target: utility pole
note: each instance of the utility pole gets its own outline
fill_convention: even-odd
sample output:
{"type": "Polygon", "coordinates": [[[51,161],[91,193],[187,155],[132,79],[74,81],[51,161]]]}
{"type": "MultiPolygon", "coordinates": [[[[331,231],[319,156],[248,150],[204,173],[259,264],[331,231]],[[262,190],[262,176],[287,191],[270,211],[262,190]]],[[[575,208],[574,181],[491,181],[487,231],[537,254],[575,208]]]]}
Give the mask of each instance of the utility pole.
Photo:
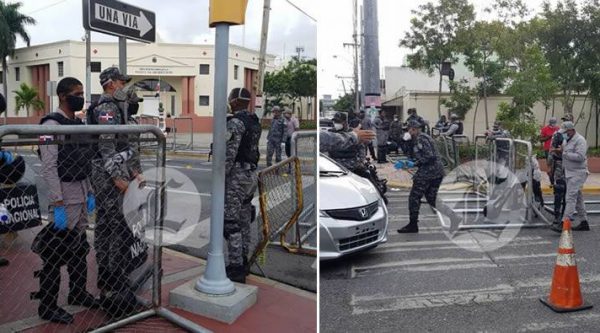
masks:
{"type": "Polygon", "coordinates": [[[365,80],[363,83],[363,89],[365,92],[365,107],[371,107],[380,108],[381,106],[380,78],[379,59],[378,26],[378,19],[377,0],[364,1],[364,43],[365,71],[365,80]]]}
{"type": "Polygon", "coordinates": [[[268,30],[270,15],[270,6],[271,0],[264,0],[263,11],[263,16],[261,32],[261,39],[259,55],[258,76],[258,83],[256,100],[255,105],[255,112],[261,119],[264,112],[263,94],[264,84],[264,80],[266,64],[266,52],[268,36],[268,30]]]}
{"type": "Polygon", "coordinates": [[[361,4],[359,14],[360,12],[360,58],[360,72],[361,92],[360,97],[363,104],[365,100],[365,84],[366,80],[365,59],[364,25],[364,12],[363,7],[361,4]]]}
{"type": "Polygon", "coordinates": [[[353,30],[354,52],[354,84],[355,104],[355,108],[354,113],[358,113],[360,109],[359,87],[358,66],[358,50],[359,46],[358,41],[358,29],[357,24],[358,16],[357,9],[358,11],[357,4],[357,0],[353,0],[353,30]]]}

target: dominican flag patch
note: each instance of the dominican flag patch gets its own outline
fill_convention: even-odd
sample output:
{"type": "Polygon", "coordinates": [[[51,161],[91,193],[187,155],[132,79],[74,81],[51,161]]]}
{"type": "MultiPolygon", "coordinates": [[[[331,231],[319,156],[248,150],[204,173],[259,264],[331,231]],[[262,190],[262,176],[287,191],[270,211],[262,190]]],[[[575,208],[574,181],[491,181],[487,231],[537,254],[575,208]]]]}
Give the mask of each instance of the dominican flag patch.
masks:
{"type": "Polygon", "coordinates": [[[114,119],[113,113],[111,112],[103,112],[99,115],[98,119],[99,123],[112,123],[114,119]]]}
{"type": "Polygon", "coordinates": [[[54,139],[55,138],[51,135],[42,135],[40,136],[39,137],[39,142],[43,144],[46,144],[52,142],[54,139]]]}

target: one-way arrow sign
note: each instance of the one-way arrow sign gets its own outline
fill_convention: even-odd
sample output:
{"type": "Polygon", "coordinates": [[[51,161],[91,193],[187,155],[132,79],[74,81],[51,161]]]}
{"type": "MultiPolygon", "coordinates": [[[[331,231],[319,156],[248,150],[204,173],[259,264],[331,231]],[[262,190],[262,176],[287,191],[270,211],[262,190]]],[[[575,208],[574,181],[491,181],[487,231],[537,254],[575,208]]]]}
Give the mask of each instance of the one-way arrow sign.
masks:
{"type": "Polygon", "coordinates": [[[143,9],[121,2],[114,0],[83,0],[83,20],[84,28],[90,30],[109,34],[148,43],[155,42],[156,21],[154,12],[143,9]]]}

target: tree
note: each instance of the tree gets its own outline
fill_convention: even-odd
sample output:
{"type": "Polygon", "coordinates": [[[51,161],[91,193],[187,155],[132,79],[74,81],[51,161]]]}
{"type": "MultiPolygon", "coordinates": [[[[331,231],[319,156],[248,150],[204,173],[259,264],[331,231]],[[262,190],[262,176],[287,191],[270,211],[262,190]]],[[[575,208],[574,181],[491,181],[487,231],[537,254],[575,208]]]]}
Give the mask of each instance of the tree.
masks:
{"type": "Polygon", "coordinates": [[[37,23],[33,18],[20,13],[19,11],[22,5],[20,2],[14,3],[5,3],[4,1],[0,1],[0,56],[2,63],[4,90],[3,95],[8,96],[7,72],[8,68],[7,61],[7,56],[13,56],[16,46],[17,35],[30,47],[30,37],[25,28],[26,25],[37,23]]]}
{"type": "Polygon", "coordinates": [[[473,95],[473,89],[470,88],[466,79],[462,79],[458,82],[454,81],[450,82],[450,87],[451,97],[448,99],[442,99],[442,104],[447,108],[449,112],[457,115],[460,119],[464,119],[466,114],[470,110],[473,105],[475,101],[473,95]]]}
{"type": "Polygon", "coordinates": [[[411,11],[414,16],[411,20],[411,31],[407,32],[398,46],[409,48],[415,52],[407,57],[410,68],[424,70],[430,74],[437,71],[439,75],[438,110],[438,116],[441,116],[442,64],[447,61],[456,62],[455,53],[460,52],[457,37],[462,30],[467,30],[473,22],[475,17],[473,5],[469,4],[468,0],[441,0],[436,4],[430,2],[424,5],[420,5],[417,10],[411,11]]]}
{"type": "Polygon", "coordinates": [[[487,98],[489,94],[496,94],[500,92],[504,84],[506,77],[503,63],[495,56],[495,52],[499,47],[500,42],[507,31],[507,29],[503,22],[497,21],[490,22],[478,21],[469,29],[463,31],[459,38],[465,57],[465,64],[475,77],[480,78],[481,82],[478,85],[478,96],[482,96],[484,100],[485,120],[486,128],[489,128],[489,118],[487,98]]]}
{"type": "Polygon", "coordinates": [[[264,81],[264,92],[269,95],[281,101],[285,100],[289,100],[289,104],[294,108],[297,101],[301,101],[303,97],[316,97],[317,73],[316,69],[317,65],[316,59],[304,60],[300,60],[294,56],[281,70],[270,73],[266,73],[264,81]]]}
{"type": "Polygon", "coordinates": [[[578,49],[580,38],[584,30],[583,23],[579,17],[579,13],[577,5],[574,0],[565,0],[557,3],[553,10],[549,2],[544,3],[541,15],[540,25],[537,36],[544,51],[545,56],[548,61],[554,79],[558,82],[563,93],[563,102],[565,114],[573,114],[574,94],[583,90],[582,64],[579,50],[578,49]]]}
{"type": "Polygon", "coordinates": [[[351,93],[346,94],[338,98],[336,102],[333,107],[334,110],[339,111],[345,111],[343,112],[354,110],[355,106],[355,95],[354,91],[351,91],[351,93]]]}
{"type": "Polygon", "coordinates": [[[24,108],[26,111],[27,118],[30,114],[30,109],[33,107],[34,110],[40,110],[44,109],[45,105],[44,101],[39,99],[37,90],[34,88],[29,86],[25,83],[21,83],[20,90],[13,91],[15,94],[15,112],[18,116],[18,111],[24,108]]]}

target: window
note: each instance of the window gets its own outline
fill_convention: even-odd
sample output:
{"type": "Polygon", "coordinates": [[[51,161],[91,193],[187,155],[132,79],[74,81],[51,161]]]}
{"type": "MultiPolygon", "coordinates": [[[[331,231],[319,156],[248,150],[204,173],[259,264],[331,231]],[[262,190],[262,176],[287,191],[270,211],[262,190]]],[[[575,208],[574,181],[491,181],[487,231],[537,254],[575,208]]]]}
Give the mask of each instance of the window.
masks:
{"type": "Polygon", "coordinates": [[[59,77],[63,77],[64,75],[64,63],[61,61],[57,63],[58,67],[58,75],[59,77]]]}
{"type": "Polygon", "coordinates": [[[238,75],[239,67],[238,65],[234,65],[234,71],[233,69],[234,75],[234,80],[238,80],[238,75]]]}
{"type": "Polygon", "coordinates": [[[200,64],[199,69],[199,74],[202,75],[209,75],[210,72],[210,68],[208,64],[200,64]]]}
{"type": "Polygon", "coordinates": [[[200,97],[199,95],[199,105],[202,106],[209,106],[209,96],[205,95],[201,95],[200,97]]]}
{"type": "Polygon", "coordinates": [[[101,73],[99,72],[103,71],[101,69],[101,62],[90,62],[91,72],[101,73]]]}
{"type": "Polygon", "coordinates": [[[15,79],[16,81],[20,81],[20,67],[16,67],[15,70],[15,79]]]}

